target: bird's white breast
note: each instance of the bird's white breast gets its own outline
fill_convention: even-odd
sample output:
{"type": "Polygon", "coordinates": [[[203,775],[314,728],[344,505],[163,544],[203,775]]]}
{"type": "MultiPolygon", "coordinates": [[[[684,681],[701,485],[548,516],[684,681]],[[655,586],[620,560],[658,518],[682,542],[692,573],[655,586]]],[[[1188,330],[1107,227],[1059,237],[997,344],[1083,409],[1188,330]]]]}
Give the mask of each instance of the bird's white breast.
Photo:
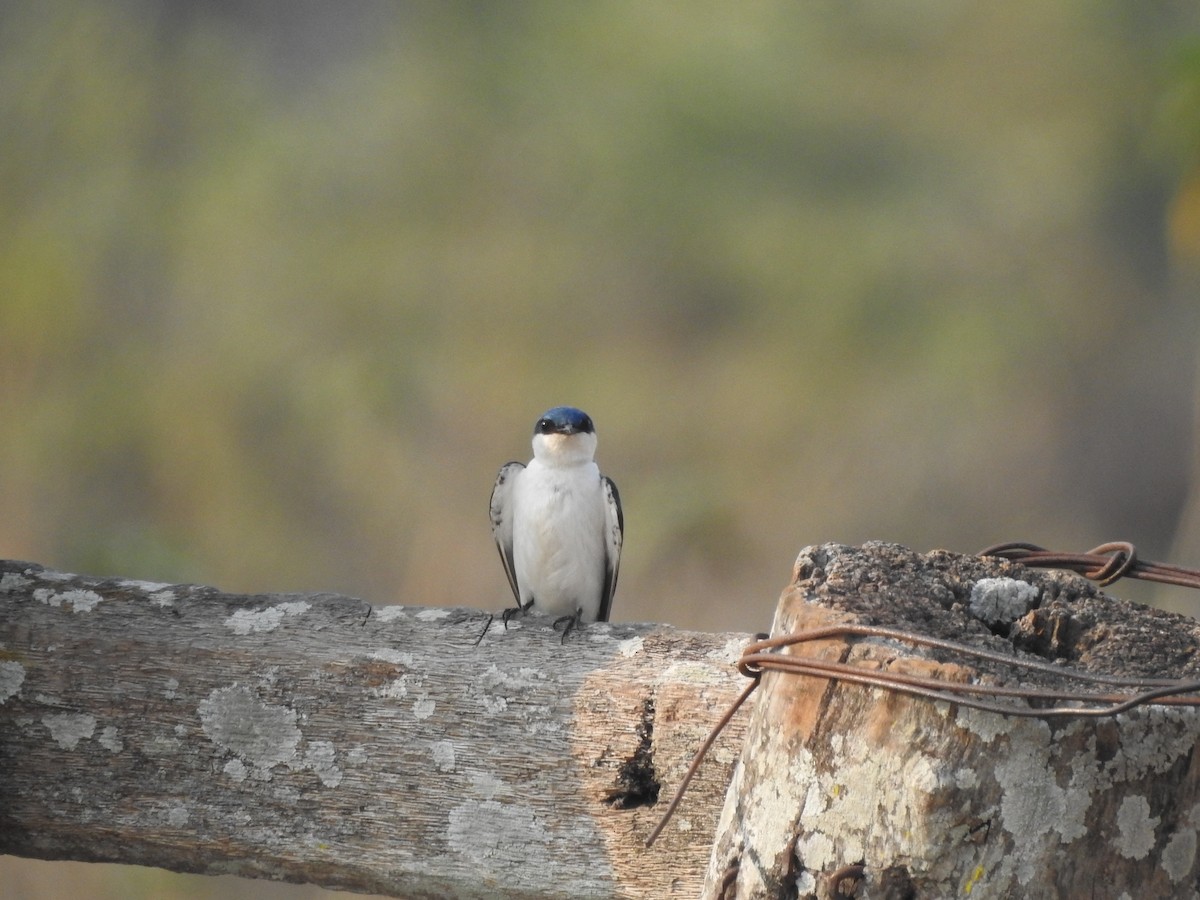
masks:
{"type": "Polygon", "coordinates": [[[548,466],[534,458],[514,485],[513,549],[515,574],[523,604],[534,599],[534,610],[543,614],[572,615],[580,609],[582,621],[594,621],[599,610],[605,575],[605,510],[601,479],[597,466],[593,462],[566,466],[548,466]]]}

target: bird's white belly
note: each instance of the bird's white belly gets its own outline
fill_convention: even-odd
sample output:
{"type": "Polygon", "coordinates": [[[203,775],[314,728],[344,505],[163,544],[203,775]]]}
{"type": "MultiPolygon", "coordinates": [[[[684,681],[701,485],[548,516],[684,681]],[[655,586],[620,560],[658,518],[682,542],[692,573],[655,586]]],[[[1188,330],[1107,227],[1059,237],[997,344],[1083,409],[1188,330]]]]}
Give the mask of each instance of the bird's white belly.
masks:
{"type": "Polygon", "coordinates": [[[573,470],[526,470],[516,489],[513,546],[515,574],[523,605],[533,600],[536,613],[565,616],[580,612],[582,621],[594,621],[599,609],[605,573],[604,508],[598,469],[592,465],[573,470]]]}

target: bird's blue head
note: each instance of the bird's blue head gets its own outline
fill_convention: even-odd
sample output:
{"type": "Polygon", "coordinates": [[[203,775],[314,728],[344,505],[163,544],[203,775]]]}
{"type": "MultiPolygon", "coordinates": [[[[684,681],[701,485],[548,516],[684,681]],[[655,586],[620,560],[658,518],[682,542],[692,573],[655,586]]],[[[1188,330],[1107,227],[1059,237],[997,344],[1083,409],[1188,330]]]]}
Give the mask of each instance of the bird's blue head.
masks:
{"type": "Polygon", "coordinates": [[[576,408],[564,406],[551,408],[539,418],[535,425],[534,435],[543,435],[556,434],[569,435],[581,433],[594,434],[594,424],[587,414],[576,408]]]}

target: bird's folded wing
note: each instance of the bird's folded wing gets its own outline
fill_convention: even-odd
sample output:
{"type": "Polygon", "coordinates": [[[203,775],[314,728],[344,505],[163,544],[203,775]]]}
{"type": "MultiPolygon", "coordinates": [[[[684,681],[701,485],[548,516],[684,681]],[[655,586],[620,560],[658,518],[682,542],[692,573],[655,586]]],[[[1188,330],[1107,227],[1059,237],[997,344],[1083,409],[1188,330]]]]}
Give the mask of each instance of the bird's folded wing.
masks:
{"type": "Polygon", "coordinates": [[[490,501],[490,514],[493,535],[511,588],[518,605],[522,602],[515,575],[513,543],[513,512],[512,501],[514,485],[525,468],[524,464],[514,461],[506,464],[499,470],[490,501]]]}
{"type": "Polygon", "coordinates": [[[602,476],[602,482],[605,501],[605,575],[600,607],[597,616],[597,621],[608,621],[619,572],[619,564],[623,540],[623,515],[619,493],[614,482],[610,479],[602,476]]]}

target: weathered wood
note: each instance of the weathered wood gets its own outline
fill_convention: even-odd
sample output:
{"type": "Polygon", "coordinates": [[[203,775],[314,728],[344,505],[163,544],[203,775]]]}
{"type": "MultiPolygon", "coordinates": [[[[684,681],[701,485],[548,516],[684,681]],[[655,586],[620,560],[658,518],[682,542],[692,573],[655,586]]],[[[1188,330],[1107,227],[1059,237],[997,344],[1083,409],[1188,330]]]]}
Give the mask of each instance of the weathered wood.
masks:
{"type": "MultiPolygon", "coordinates": [[[[1196,897],[1198,876],[1197,841],[1200,824],[1200,716],[1195,709],[1143,707],[1111,719],[1053,721],[1013,718],[852,684],[767,672],[763,680],[713,848],[704,896],[716,897],[721,879],[729,874],[738,899],[836,897],[829,875],[848,865],[864,865],[858,896],[898,898],[1196,897]]],[[[773,635],[840,622],[860,622],[914,630],[995,650],[1031,653],[1086,671],[1140,677],[1200,677],[1200,626],[1193,620],[1110,598],[1077,576],[1027,569],[1017,564],[937,553],[921,556],[894,545],[872,544],[859,550],[834,544],[805,549],[778,609],[773,635]]],[[[878,639],[811,644],[799,650],[871,666],[944,678],[1053,686],[1057,676],[1042,678],[878,639]]]]}
{"type": "Polygon", "coordinates": [[[744,728],[736,722],[710,757],[679,815],[651,851],[641,844],[713,720],[745,683],[732,666],[747,636],[688,633],[661,626],[596,624],[582,627],[563,645],[544,619],[517,620],[507,632],[498,625],[475,647],[485,616],[474,610],[387,606],[331,595],[236,596],[210,588],[69,576],[26,563],[4,562],[0,572],[0,853],[44,858],[135,863],[183,871],[265,877],[413,898],[697,897],[713,831],[744,728]]]}

